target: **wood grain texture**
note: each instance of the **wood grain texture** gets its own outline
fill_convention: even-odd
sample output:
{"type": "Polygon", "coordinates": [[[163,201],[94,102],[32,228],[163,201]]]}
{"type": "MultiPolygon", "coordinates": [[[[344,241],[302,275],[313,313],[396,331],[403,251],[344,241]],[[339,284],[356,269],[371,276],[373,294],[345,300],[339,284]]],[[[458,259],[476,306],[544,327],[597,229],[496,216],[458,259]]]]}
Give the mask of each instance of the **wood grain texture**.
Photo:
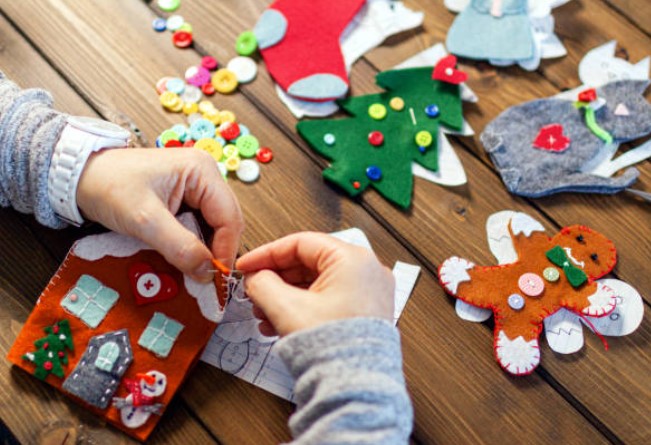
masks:
{"type": "MultiPolygon", "coordinates": [[[[231,185],[240,198],[248,226],[243,241],[244,250],[292,232],[304,229],[330,231],[357,225],[368,234],[382,260],[390,264],[397,259],[427,266],[400,323],[405,359],[405,370],[416,411],[415,442],[426,443],[605,443],[605,438],[552,386],[538,374],[525,379],[511,379],[496,366],[491,347],[492,334],[486,326],[467,323],[455,317],[452,302],[436,283],[435,266],[454,253],[482,262],[492,262],[486,247],[484,219],[495,210],[513,208],[535,215],[551,231],[580,217],[591,223],[600,213],[606,233],[614,229],[613,216],[644,229],[649,208],[623,200],[603,200],[590,197],[560,197],[542,205],[508,195],[476,140],[454,141],[470,180],[469,186],[447,189],[417,179],[413,208],[407,214],[399,211],[372,192],[356,203],[322,182],[319,170],[324,164],[294,133],[295,120],[276,98],[267,72],[262,68],[258,79],[239,94],[213,99],[219,108],[231,108],[260,139],[273,147],[277,158],[262,170],[262,179],[252,187],[233,181],[231,185]]],[[[139,1],[74,2],[70,0],[19,2],[0,0],[0,7],[46,57],[104,117],[127,116],[152,140],[158,132],[182,118],[162,112],[152,85],[164,75],[180,75],[200,58],[196,52],[173,49],[168,34],[156,34],[149,28],[154,13],[139,1]]],[[[565,361],[544,349],[543,368],[580,401],[579,405],[623,439],[635,443],[648,432],[643,413],[648,411],[648,325],[632,337],[616,341],[606,355],[591,338],[585,353],[565,361]]],[[[184,402],[219,441],[227,444],[272,443],[289,439],[285,424],[291,405],[202,363],[180,392],[184,402]]],[[[213,3],[185,0],[181,12],[194,27],[198,48],[216,55],[223,63],[235,54],[232,43],[239,32],[252,26],[267,2],[227,0],[213,3]]],[[[468,64],[472,86],[481,97],[480,104],[470,107],[467,116],[478,130],[506,106],[557,92],[556,86],[538,73],[525,73],[518,69],[496,70],[481,64],[468,64]]],[[[356,66],[352,76],[354,95],[378,90],[372,81],[377,69],[384,69],[440,40],[453,18],[437,1],[407,1],[408,5],[428,11],[425,29],[392,40],[356,66]]],[[[645,253],[644,239],[619,248],[638,253],[620,274],[637,283],[649,269],[638,264],[645,253]]],[[[166,426],[182,435],[167,417],[155,441],[168,442],[166,426]]],[[[56,245],[47,248],[64,253],[67,243],[46,235],[40,238],[56,245]]],[[[188,422],[184,404],[178,416],[182,427],[188,422]]],[[[31,279],[16,277],[20,286],[29,285],[31,279]]],[[[646,170],[643,184],[651,184],[646,170]]],[[[620,229],[625,240],[630,230],[620,229]]]]}
{"type": "Polygon", "coordinates": [[[625,17],[638,26],[649,35],[651,35],[651,3],[642,1],[642,2],[634,0],[606,0],[608,4],[609,4],[625,17]]]}

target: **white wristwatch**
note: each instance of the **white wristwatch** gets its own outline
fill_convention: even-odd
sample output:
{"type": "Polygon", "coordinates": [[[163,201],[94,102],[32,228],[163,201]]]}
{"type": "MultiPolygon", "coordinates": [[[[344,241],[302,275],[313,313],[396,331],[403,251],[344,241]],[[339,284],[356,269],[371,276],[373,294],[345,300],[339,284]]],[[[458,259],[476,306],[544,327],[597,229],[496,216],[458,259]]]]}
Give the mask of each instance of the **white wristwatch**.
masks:
{"type": "Polygon", "coordinates": [[[118,125],[98,119],[83,117],[69,117],[59,140],[54,149],[48,176],[48,190],[49,200],[53,208],[59,217],[69,223],[78,226],[84,222],[76,203],[76,195],[78,183],[83,169],[89,157],[92,153],[105,148],[112,148],[127,147],[130,133],[118,125]]]}

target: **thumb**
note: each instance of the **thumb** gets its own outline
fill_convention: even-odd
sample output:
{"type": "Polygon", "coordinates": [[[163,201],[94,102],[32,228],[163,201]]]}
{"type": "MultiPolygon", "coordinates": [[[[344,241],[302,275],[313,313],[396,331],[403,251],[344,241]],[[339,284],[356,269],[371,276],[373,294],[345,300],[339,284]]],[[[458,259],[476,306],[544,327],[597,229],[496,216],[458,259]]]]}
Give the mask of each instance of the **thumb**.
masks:
{"type": "Polygon", "coordinates": [[[288,326],[292,319],[292,315],[295,299],[304,296],[306,291],[287,284],[279,275],[270,270],[262,270],[257,272],[246,275],[244,281],[246,294],[258,308],[262,310],[268,319],[280,335],[284,335],[289,332],[288,326]]]}
{"type": "Polygon", "coordinates": [[[143,221],[137,221],[135,225],[135,235],[143,241],[163,255],[168,262],[197,281],[204,282],[210,281],[214,276],[209,271],[212,267],[211,263],[212,255],[207,246],[192,232],[185,227],[173,216],[169,210],[160,203],[160,206],[154,206],[147,211],[143,221]]]}

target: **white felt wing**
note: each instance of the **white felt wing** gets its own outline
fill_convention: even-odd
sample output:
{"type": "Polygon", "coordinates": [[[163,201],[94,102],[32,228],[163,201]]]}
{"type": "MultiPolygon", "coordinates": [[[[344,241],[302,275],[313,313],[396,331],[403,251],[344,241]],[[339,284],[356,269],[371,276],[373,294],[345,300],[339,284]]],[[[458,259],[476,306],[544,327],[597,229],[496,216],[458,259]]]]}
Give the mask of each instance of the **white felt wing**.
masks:
{"type": "Polygon", "coordinates": [[[498,264],[506,264],[515,262],[517,257],[508,228],[509,223],[513,217],[518,212],[506,210],[495,213],[489,216],[486,223],[487,238],[490,250],[498,262],[498,264]]]}
{"type": "Polygon", "coordinates": [[[478,307],[469,304],[457,298],[455,305],[455,310],[458,316],[462,319],[468,321],[481,323],[489,319],[492,314],[492,310],[478,307]]]}
{"type": "Polygon", "coordinates": [[[544,319],[544,327],[547,341],[551,349],[557,353],[568,354],[579,351],[583,347],[584,341],[583,330],[579,316],[568,310],[564,309],[560,309],[559,311],[544,319]]]}
{"type": "Polygon", "coordinates": [[[435,183],[447,186],[456,186],[466,184],[467,178],[463,166],[450,143],[442,131],[439,131],[438,141],[439,157],[438,161],[439,169],[435,172],[427,169],[415,162],[412,163],[412,172],[414,175],[435,183]]]}
{"type": "Polygon", "coordinates": [[[614,290],[616,294],[616,307],[608,316],[600,317],[586,317],[600,334],[607,336],[622,336],[630,334],[638,328],[641,323],[644,312],[644,305],[641,295],[630,285],[620,280],[614,279],[600,279],[598,282],[614,290]]]}

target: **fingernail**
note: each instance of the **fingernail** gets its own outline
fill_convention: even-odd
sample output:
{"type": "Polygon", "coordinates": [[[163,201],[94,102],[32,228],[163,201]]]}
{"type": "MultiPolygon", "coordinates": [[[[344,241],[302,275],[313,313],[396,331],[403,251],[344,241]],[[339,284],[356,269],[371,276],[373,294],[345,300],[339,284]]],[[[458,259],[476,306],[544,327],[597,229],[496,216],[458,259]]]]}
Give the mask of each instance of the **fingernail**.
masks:
{"type": "Polygon", "coordinates": [[[193,278],[197,281],[206,283],[211,281],[214,277],[214,273],[209,271],[213,268],[211,261],[207,260],[202,263],[193,273],[193,278]]]}

